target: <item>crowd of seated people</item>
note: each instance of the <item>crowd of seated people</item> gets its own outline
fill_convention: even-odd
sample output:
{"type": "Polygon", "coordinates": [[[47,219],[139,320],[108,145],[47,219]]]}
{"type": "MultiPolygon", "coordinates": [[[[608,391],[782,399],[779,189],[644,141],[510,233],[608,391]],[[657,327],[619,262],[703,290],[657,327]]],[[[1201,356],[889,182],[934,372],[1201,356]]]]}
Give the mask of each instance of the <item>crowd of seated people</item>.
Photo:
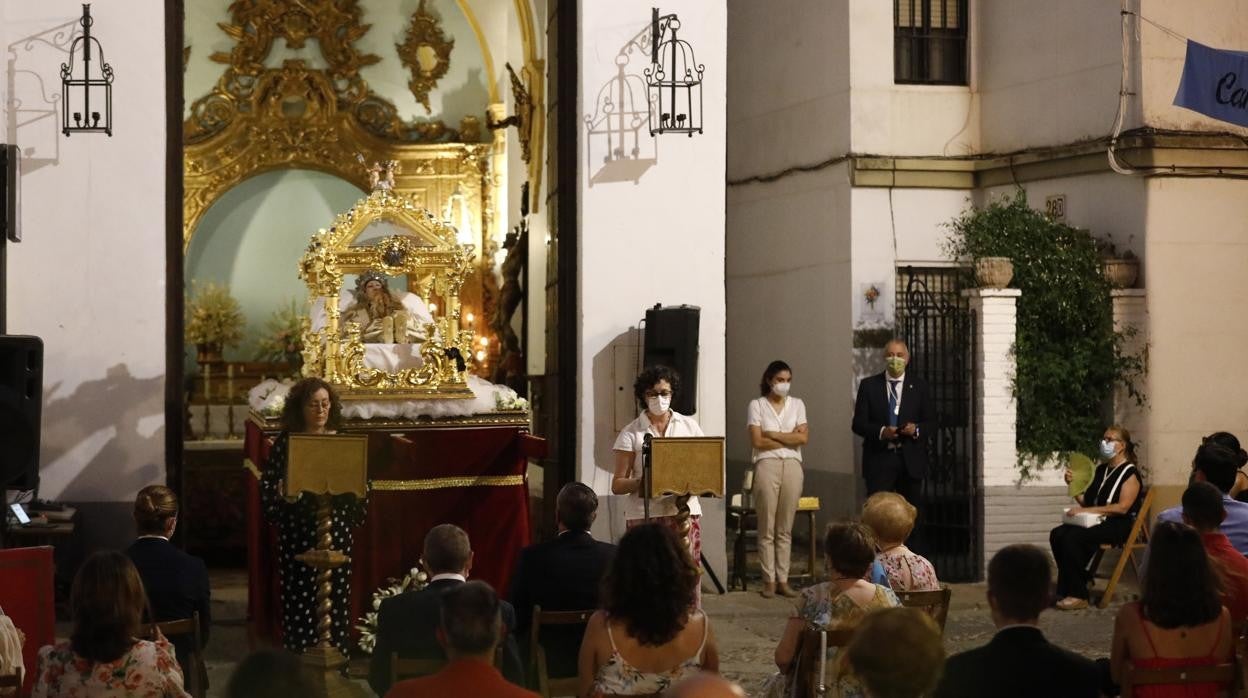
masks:
{"type": "MultiPolygon", "coordinates": [[[[1160,512],[1150,532],[1138,599],[1117,609],[1107,658],[1094,660],[1054,644],[1038,627],[1043,610],[1083,608],[1100,543],[1123,544],[1146,491],[1128,432],[1113,426],[1104,432],[1101,463],[1076,505],[1102,517],[1089,527],[1063,523],[1051,535],[1052,552],[1021,543],[1000,549],[988,563],[986,603],[997,631],[985,645],[946,657],[940,626],[928,612],[902,606],[900,596],[941,589],[934,565],[905,546],[918,517],[916,508],[896,493],[876,493],[864,504],[860,520],[831,523],[823,539],[827,580],[800,591],[774,653],[778,670],[760,695],[789,696],[811,673],[809,637],[839,638],[816,663],[824,671],[830,695],[867,698],[945,698],[991,696],[1114,696],[1142,671],[1219,669],[1235,661],[1236,641],[1248,628],[1248,562],[1238,541],[1248,535],[1248,506],[1231,495],[1245,460],[1234,436],[1222,431],[1203,440],[1193,457],[1191,478],[1178,506],[1160,512]]],[[[436,525],[425,537],[421,563],[431,577],[427,587],[387,599],[379,609],[377,640],[368,679],[376,695],[400,698],[441,695],[535,696],[535,648],[527,645],[535,610],[586,612],[585,624],[541,629],[539,637],[550,676],[575,677],[578,696],[741,696],[741,688],[718,676],[720,656],[712,621],[695,601],[700,573],[686,546],[671,528],[657,524],[632,526],[615,546],[595,540],[588,531],[597,514],[598,496],[586,485],[574,482],[561,489],[555,506],[559,536],[520,551],[506,600],[486,583],[469,580],[474,555],[467,533],[452,524],[436,525]],[[392,678],[394,658],[431,660],[424,675],[392,678]]],[[[205,673],[180,649],[188,638],[168,638],[147,624],[198,615],[208,636],[209,592],[205,566],[168,542],[177,524],[178,502],[168,488],[148,487],[135,500],[137,538],[125,552],[93,553],[77,571],[70,599],[71,637],[39,650],[33,696],[189,695],[189,672],[205,673]]],[[[238,665],[224,691],[229,697],[307,694],[309,690],[297,654],[264,649],[238,665]]],[[[1204,678],[1177,684],[1133,686],[1132,695],[1148,698],[1227,696],[1226,684],[1204,678]]],[[[0,636],[0,651],[13,643],[0,636]]]]}

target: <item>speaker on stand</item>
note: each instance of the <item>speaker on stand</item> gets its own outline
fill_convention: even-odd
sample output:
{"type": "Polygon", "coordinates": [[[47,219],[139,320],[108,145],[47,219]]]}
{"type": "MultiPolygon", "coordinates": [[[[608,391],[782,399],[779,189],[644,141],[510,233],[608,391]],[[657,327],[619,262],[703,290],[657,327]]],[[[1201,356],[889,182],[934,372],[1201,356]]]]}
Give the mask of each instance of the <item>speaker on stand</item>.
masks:
{"type": "Polygon", "coordinates": [[[643,359],[643,366],[663,365],[675,369],[681,378],[682,388],[673,398],[672,409],[681,414],[692,415],[697,411],[697,377],[700,307],[687,305],[663,306],[657,304],[646,311],[643,359]]]}
{"type": "Polygon", "coordinates": [[[43,351],[42,339],[32,336],[0,335],[0,485],[8,489],[33,490],[38,486],[41,419],[43,351]]]}

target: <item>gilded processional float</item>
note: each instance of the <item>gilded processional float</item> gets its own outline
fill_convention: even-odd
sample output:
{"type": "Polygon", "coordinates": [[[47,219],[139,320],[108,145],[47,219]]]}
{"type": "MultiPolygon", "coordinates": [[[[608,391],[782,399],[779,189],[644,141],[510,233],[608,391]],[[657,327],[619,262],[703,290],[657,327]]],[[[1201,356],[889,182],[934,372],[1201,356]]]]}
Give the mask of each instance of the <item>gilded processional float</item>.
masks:
{"type": "MultiPolygon", "coordinates": [[[[413,197],[394,191],[395,162],[390,161],[371,167],[372,192],[313,236],[297,270],[308,289],[307,313],[303,321],[303,376],[319,376],[335,387],[344,403],[342,432],[368,435],[368,516],[355,534],[351,566],[351,617],[362,619],[360,647],[369,648],[371,596],[416,566],[425,532],[439,523],[453,523],[467,530],[477,552],[473,576],[506,589],[516,551],[529,542],[527,459],[544,455],[545,442],[528,434],[528,405],[509,388],[495,385],[467,371],[475,334],[462,324],[460,292],[474,256],[473,245],[459,242],[454,228],[417,204],[413,197]]],[[[276,584],[276,531],[262,517],[258,486],[248,488],[249,613],[253,637],[280,641],[280,596],[276,584]]],[[[252,466],[263,464],[280,425],[276,419],[291,383],[268,380],[251,390],[245,451],[252,466]]]]}

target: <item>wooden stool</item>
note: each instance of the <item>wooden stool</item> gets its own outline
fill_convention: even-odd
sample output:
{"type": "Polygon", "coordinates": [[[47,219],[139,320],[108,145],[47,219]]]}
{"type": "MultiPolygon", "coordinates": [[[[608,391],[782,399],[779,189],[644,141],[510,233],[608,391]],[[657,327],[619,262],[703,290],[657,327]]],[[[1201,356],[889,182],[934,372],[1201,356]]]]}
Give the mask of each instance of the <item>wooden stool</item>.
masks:
{"type": "MultiPolygon", "coordinates": [[[[733,590],[739,582],[742,591],[747,590],[746,575],[746,561],[747,557],[746,536],[751,533],[757,534],[757,514],[754,508],[741,505],[742,495],[733,495],[728,511],[729,516],[735,518],[734,560],[728,587],[733,590]]],[[[818,497],[800,497],[797,512],[798,516],[806,514],[808,522],[808,559],[807,572],[800,574],[790,574],[789,579],[809,579],[812,585],[819,580],[818,559],[818,541],[816,515],[820,510],[820,501],[818,497]]]]}

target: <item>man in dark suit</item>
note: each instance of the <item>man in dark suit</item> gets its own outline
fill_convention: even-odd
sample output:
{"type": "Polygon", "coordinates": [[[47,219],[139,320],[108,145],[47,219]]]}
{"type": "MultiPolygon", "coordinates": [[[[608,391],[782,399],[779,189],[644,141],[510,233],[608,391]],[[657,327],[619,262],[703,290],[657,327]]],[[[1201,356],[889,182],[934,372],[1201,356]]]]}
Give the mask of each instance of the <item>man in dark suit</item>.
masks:
{"type": "Polygon", "coordinates": [[[1021,698],[1094,698],[1100,695],[1101,683],[1094,661],[1049,643],[1037,626],[1039,614],[1047,605],[1052,573],[1048,555],[1037,546],[1018,544],[1005,547],[997,552],[989,563],[987,599],[998,632],[987,645],[955,655],[947,659],[942,679],[935,694],[936,698],[972,698],[1006,696],[1021,698]]]}
{"type": "MultiPolygon", "coordinates": [[[[379,696],[385,695],[391,684],[391,654],[396,652],[403,658],[430,659],[444,659],[446,655],[436,636],[441,620],[441,595],[447,590],[464,584],[471,568],[473,555],[467,533],[453,524],[441,524],[431,529],[425,537],[421,557],[424,569],[430,576],[428,586],[418,591],[407,592],[383,601],[379,609],[376,642],[370,666],[369,683],[379,696]]],[[[514,608],[506,602],[501,602],[501,613],[507,632],[503,642],[503,674],[513,683],[523,686],[523,670],[513,631],[516,624],[514,608]]]]}
{"type": "MultiPolygon", "coordinates": [[[[183,551],[169,541],[177,525],[178,509],[175,493],[163,486],[155,485],[142,489],[136,500],[134,515],[139,536],[125,551],[139,573],[147,595],[154,621],[161,622],[188,619],[198,612],[201,644],[207,645],[211,626],[209,578],[204,561],[183,551]]],[[[193,637],[189,635],[174,635],[169,638],[185,677],[189,677],[191,671],[198,671],[202,686],[207,687],[207,675],[201,660],[199,667],[192,667],[187,663],[193,646],[193,637]]]]}
{"type": "Polygon", "coordinates": [[[444,647],[450,660],[447,665],[435,674],[399,682],[386,694],[386,698],[419,698],[437,696],[489,696],[493,698],[537,698],[537,694],[507,682],[493,665],[494,652],[504,631],[500,615],[500,600],[487,583],[474,581],[453,586],[440,595],[440,623],[436,633],[438,642],[444,647]]]}
{"type": "MultiPolygon", "coordinates": [[[[546,611],[597,610],[600,582],[615,552],[615,545],[594,540],[588,530],[597,516],[598,497],[591,488],[581,482],[572,482],[561,488],[556,501],[558,534],[554,539],[525,548],[520,553],[512,579],[509,598],[517,614],[517,633],[525,658],[530,654],[529,640],[533,606],[539,606],[546,611]]],[[[584,625],[551,626],[542,632],[542,644],[546,648],[548,672],[553,677],[576,676],[580,641],[585,629],[584,625]]]]}
{"type": "Polygon", "coordinates": [[[933,427],[934,416],[928,385],[923,379],[906,371],[909,360],[908,349],[903,341],[894,338],[885,347],[886,372],[864,378],[859,385],[852,425],[853,432],[863,438],[862,465],[868,496],[881,491],[895,491],[912,503],[916,503],[921,483],[928,470],[927,440],[933,427]]]}

